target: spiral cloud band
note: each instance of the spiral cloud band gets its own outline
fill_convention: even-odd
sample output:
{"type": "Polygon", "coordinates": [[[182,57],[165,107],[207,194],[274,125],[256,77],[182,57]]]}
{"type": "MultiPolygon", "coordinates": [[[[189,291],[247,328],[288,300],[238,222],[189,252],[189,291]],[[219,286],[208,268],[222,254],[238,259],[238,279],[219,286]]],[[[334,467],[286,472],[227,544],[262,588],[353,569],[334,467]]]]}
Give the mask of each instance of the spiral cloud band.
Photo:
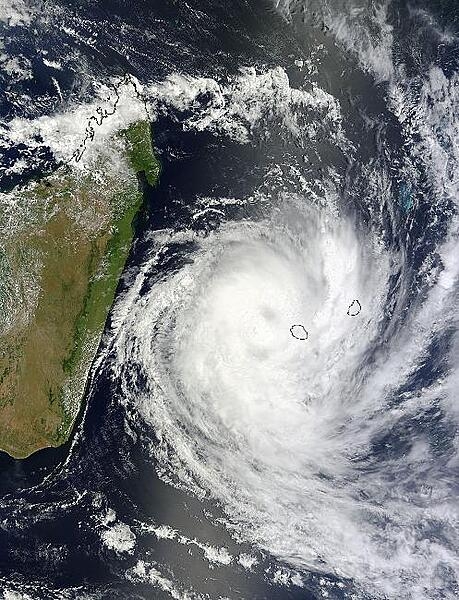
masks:
{"type": "MultiPolygon", "coordinates": [[[[403,502],[401,495],[406,481],[387,482],[380,470],[371,468],[371,450],[375,441],[388,433],[396,420],[388,402],[389,376],[404,377],[403,369],[397,373],[388,357],[369,360],[369,351],[384,334],[384,313],[395,258],[373,239],[357,232],[351,223],[322,209],[308,207],[302,199],[286,198],[264,219],[229,223],[204,238],[190,232],[175,233],[164,231],[159,235],[157,253],[134,284],[132,297],[155,268],[160,274],[149,292],[132,304],[127,296],[119,309],[125,324],[117,340],[119,370],[125,373],[124,390],[159,440],[152,450],[166,479],[218,501],[225,511],[233,534],[297,568],[313,569],[352,578],[363,584],[384,577],[383,589],[388,592],[403,589],[404,574],[428,569],[436,545],[419,546],[414,533],[422,518],[417,509],[403,502]],[[169,246],[183,243],[189,250],[183,265],[166,274],[159,268],[169,246]],[[300,323],[308,331],[308,339],[300,343],[291,335],[291,325],[300,323]],[[133,364],[147,382],[147,392],[132,380],[133,364]],[[357,301],[362,312],[354,316],[357,301]],[[412,540],[405,536],[413,527],[412,540]],[[384,510],[379,501],[386,498],[384,510]]],[[[408,404],[400,409],[406,417],[414,408],[408,404]]],[[[417,469],[416,455],[410,467],[417,469]]]]}

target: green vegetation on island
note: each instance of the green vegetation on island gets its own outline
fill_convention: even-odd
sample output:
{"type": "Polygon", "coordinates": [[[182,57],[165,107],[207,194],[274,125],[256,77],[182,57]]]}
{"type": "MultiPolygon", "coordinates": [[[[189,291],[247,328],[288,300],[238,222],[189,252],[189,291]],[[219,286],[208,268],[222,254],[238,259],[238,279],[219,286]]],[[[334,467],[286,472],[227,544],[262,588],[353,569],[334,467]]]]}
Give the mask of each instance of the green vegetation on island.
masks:
{"type": "Polygon", "coordinates": [[[113,167],[103,155],[91,169],[79,172],[67,166],[20,191],[16,199],[23,219],[11,229],[7,230],[11,217],[6,210],[0,217],[0,229],[5,231],[0,248],[1,273],[8,273],[7,283],[0,287],[0,306],[6,316],[0,323],[0,448],[14,457],[26,457],[40,448],[59,445],[67,440],[80,407],[87,379],[133,238],[133,222],[143,202],[143,193],[139,178],[141,173],[151,187],[157,182],[159,165],[152,151],[150,124],[146,121],[139,121],[118,134],[112,142],[118,147],[121,164],[113,167]]]}

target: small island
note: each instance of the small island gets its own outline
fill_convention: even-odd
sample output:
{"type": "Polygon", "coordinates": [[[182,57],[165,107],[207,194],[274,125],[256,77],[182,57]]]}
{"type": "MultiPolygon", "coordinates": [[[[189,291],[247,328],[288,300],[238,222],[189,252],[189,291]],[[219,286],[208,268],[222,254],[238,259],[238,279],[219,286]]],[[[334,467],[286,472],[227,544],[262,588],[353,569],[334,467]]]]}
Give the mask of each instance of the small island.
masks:
{"type": "Polygon", "coordinates": [[[356,299],[355,298],[349,306],[347,311],[347,315],[353,317],[357,316],[361,311],[362,307],[360,301],[356,299]]]}
{"type": "Polygon", "coordinates": [[[304,326],[300,324],[295,324],[290,327],[290,332],[292,336],[296,339],[303,341],[308,339],[308,333],[304,326]]]}
{"type": "Polygon", "coordinates": [[[155,186],[159,172],[159,165],[153,153],[150,124],[147,120],[134,123],[124,130],[117,133],[113,142],[120,151],[124,163],[120,169],[106,168],[107,155],[97,158],[97,164],[90,170],[77,169],[69,165],[63,165],[50,175],[33,182],[16,192],[16,209],[22,214],[13,231],[8,230],[8,213],[0,215],[0,228],[6,232],[0,248],[0,268],[4,277],[0,290],[0,429],[0,449],[15,458],[24,458],[42,448],[61,445],[68,439],[80,408],[90,368],[97,349],[134,236],[133,222],[143,203],[143,185],[155,186]]]}

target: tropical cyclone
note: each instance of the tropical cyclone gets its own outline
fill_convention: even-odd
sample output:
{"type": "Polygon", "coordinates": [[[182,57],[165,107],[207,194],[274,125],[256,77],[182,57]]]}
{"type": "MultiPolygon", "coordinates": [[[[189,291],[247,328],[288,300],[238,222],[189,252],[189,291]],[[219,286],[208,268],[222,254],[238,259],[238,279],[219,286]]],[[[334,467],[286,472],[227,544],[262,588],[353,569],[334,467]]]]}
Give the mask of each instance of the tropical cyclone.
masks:
{"type": "MultiPolygon", "coordinates": [[[[123,164],[116,170],[108,167],[106,156],[98,157],[90,170],[78,171],[70,165],[63,165],[52,174],[15,191],[24,219],[5,235],[0,248],[0,266],[5,283],[0,288],[0,303],[4,317],[0,322],[0,448],[16,458],[23,458],[44,447],[61,445],[68,438],[80,406],[87,378],[133,237],[133,221],[143,201],[142,187],[139,183],[140,173],[144,184],[155,185],[159,167],[152,150],[150,124],[146,120],[135,122],[125,129],[114,134],[110,142],[118,147],[123,164]]],[[[7,230],[8,210],[1,217],[1,230],[7,230]]]]}

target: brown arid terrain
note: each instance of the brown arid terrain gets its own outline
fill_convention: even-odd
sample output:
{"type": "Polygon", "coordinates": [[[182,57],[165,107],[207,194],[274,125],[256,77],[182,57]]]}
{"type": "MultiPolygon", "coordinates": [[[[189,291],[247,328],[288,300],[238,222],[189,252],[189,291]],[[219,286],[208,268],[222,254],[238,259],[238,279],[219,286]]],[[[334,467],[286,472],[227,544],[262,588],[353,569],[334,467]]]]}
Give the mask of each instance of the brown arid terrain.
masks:
{"type": "Polygon", "coordinates": [[[67,440],[80,407],[87,379],[133,238],[133,221],[144,199],[137,175],[143,173],[148,185],[154,185],[159,174],[159,166],[153,154],[150,126],[147,121],[139,121],[118,134],[115,141],[121,151],[125,167],[117,170],[104,168],[104,157],[95,169],[77,171],[68,165],[16,192],[16,199],[25,218],[10,228],[11,214],[0,215],[0,225],[3,233],[0,245],[0,269],[4,280],[0,286],[0,449],[17,458],[25,457],[41,448],[60,445],[67,440]]]}

